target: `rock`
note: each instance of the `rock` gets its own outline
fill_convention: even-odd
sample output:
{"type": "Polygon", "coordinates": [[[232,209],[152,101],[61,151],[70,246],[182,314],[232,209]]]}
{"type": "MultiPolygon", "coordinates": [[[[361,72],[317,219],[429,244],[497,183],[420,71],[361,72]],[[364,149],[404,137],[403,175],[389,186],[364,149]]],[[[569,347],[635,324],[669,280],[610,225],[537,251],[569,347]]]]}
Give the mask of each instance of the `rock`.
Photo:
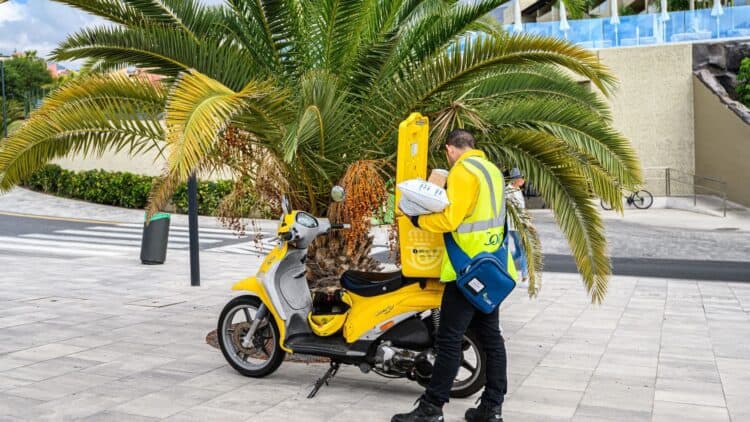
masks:
{"type": "Polygon", "coordinates": [[[709,50],[710,44],[697,43],[693,45],[693,69],[696,70],[705,67],[708,63],[709,50]]]}
{"type": "Polygon", "coordinates": [[[726,67],[726,53],[724,44],[718,43],[697,43],[693,45],[693,69],[695,70],[709,66],[715,68],[724,70],[726,67]]]}
{"type": "Polygon", "coordinates": [[[715,75],[716,79],[719,81],[731,98],[736,98],[737,74],[730,72],[723,72],[715,75]]]}
{"type": "Polygon", "coordinates": [[[708,47],[708,54],[707,58],[708,64],[719,69],[725,70],[727,69],[726,58],[726,49],[724,45],[720,44],[709,44],[708,47]]]}
{"type": "Polygon", "coordinates": [[[697,43],[693,45],[693,69],[696,70],[709,66],[713,68],[724,70],[735,73],[737,72],[743,59],[750,56],[750,41],[733,41],[735,42],[715,43],[697,43]]]}
{"type": "Polygon", "coordinates": [[[719,100],[723,103],[747,124],[750,124],[750,109],[749,109],[741,103],[731,98],[722,84],[717,79],[717,75],[714,75],[709,69],[705,68],[694,72],[695,76],[712,91],[718,96],[719,100]]]}
{"type": "Polygon", "coordinates": [[[726,69],[734,73],[737,73],[740,67],[742,59],[750,57],[750,42],[738,42],[731,46],[726,49],[726,57],[725,61],[726,65],[726,69]]]}

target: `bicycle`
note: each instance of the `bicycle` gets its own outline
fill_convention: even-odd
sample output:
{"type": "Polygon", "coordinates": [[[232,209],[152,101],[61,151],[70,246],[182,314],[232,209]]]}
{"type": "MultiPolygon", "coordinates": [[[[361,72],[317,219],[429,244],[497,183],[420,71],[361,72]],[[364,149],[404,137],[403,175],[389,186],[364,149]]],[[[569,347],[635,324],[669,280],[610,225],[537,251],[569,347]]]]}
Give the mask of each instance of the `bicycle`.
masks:
{"type": "MultiPolygon", "coordinates": [[[[631,193],[626,199],[628,205],[632,205],[639,209],[647,209],[652,206],[653,202],[653,195],[649,192],[645,190],[639,190],[631,193]]],[[[613,209],[612,205],[603,199],[602,199],[600,200],[601,206],[604,210],[611,210],[613,209]]]]}

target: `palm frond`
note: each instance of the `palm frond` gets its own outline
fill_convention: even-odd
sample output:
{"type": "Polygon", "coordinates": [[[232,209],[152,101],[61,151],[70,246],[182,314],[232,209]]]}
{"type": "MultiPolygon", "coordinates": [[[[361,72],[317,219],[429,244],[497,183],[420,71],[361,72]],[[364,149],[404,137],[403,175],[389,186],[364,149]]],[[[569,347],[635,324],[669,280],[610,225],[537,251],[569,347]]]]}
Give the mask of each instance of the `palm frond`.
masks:
{"type": "Polygon", "coordinates": [[[144,17],[142,13],[136,8],[124,1],[120,0],[56,0],[57,2],[65,4],[99,17],[101,17],[111,22],[124,25],[138,25],[143,21],[144,17]]]}
{"type": "Polygon", "coordinates": [[[313,27],[320,35],[314,38],[319,39],[321,52],[320,67],[331,70],[335,70],[348,63],[350,58],[359,42],[360,33],[368,10],[363,4],[363,0],[319,0],[314,2],[318,19],[313,27]]]}
{"type": "Polygon", "coordinates": [[[303,29],[303,20],[304,11],[307,6],[302,2],[298,2],[294,0],[227,0],[234,13],[227,20],[229,26],[238,36],[238,40],[249,50],[254,51],[260,58],[259,63],[274,72],[273,76],[279,78],[286,76],[293,77],[298,75],[301,67],[307,64],[309,56],[314,55],[313,51],[305,51],[309,44],[303,44],[306,35],[303,29]]]}
{"type": "Polygon", "coordinates": [[[0,143],[0,171],[2,175],[0,190],[8,190],[50,160],[76,153],[85,155],[102,153],[107,150],[126,150],[130,153],[136,153],[159,146],[159,142],[163,139],[163,130],[158,118],[164,107],[166,93],[163,87],[153,84],[147,80],[118,74],[105,75],[94,75],[73,80],[51,94],[23,127],[12,136],[0,143]]]}
{"type": "Polygon", "coordinates": [[[607,88],[615,83],[615,79],[599,61],[595,54],[561,40],[524,35],[494,37],[474,37],[468,36],[454,42],[451,47],[435,59],[408,68],[401,76],[395,77],[380,90],[377,103],[382,109],[375,111],[378,120],[375,126],[387,128],[380,136],[379,143],[391,137],[394,129],[409,111],[423,109],[429,106],[430,101],[441,96],[457,96],[455,92],[468,82],[486,75],[490,76],[504,67],[513,66],[556,65],[588,78],[605,93],[609,92],[607,88]]]}
{"type": "Polygon", "coordinates": [[[528,269],[529,285],[527,290],[530,297],[536,296],[541,289],[542,281],[543,258],[541,240],[537,231],[531,221],[531,217],[525,209],[519,209],[510,201],[507,202],[507,215],[509,220],[512,221],[516,230],[519,234],[521,239],[521,247],[525,255],[528,269]]]}
{"type": "Polygon", "coordinates": [[[457,2],[433,15],[429,14],[414,22],[412,26],[407,26],[401,37],[397,49],[399,53],[394,56],[391,65],[394,69],[401,65],[407,57],[412,61],[417,63],[433,55],[458,38],[466,36],[469,31],[476,28],[476,22],[507,0],[476,0],[471,2],[457,2]]]}
{"type": "Polygon", "coordinates": [[[239,89],[258,74],[252,66],[254,58],[242,46],[213,39],[201,39],[197,41],[187,33],[178,28],[174,28],[161,25],[123,28],[105,26],[92,28],[86,28],[69,37],[52,52],[52,56],[59,61],[87,59],[99,60],[108,67],[129,64],[148,69],[153,73],[175,78],[179,73],[188,69],[195,69],[214,78],[233,89],[239,89]]]}
{"type": "Polygon", "coordinates": [[[540,99],[560,98],[574,103],[579,107],[585,108],[598,115],[607,123],[611,123],[612,117],[609,104],[599,95],[555,66],[541,65],[515,66],[496,66],[493,71],[483,74],[469,80],[457,90],[467,92],[468,102],[474,102],[480,104],[490,101],[502,101],[533,97],[540,99]]]}
{"type": "Polygon", "coordinates": [[[506,163],[513,163],[523,169],[529,180],[533,180],[537,189],[553,211],[557,222],[568,241],[575,261],[587,290],[594,302],[600,302],[605,296],[611,268],[603,225],[596,206],[590,197],[585,176],[576,162],[567,152],[564,144],[550,142],[550,138],[542,134],[534,136],[526,132],[510,129],[498,131],[497,136],[503,142],[492,144],[485,142],[484,146],[493,158],[506,163]]]}
{"type": "Polygon", "coordinates": [[[641,173],[640,162],[628,142],[620,133],[593,114],[571,101],[561,98],[548,100],[528,99],[521,99],[500,102],[486,108],[485,118],[498,128],[508,127],[528,129],[549,134],[564,142],[571,148],[571,152],[589,163],[595,164],[606,170],[614,180],[627,187],[638,186],[641,182],[641,173]]]}
{"type": "Polygon", "coordinates": [[[172,88],[166,106],[166,139],[169,152],[168,161],[169,173],[178,173],[180,181],[184,181],[204,159],[210,153],[222,130],[227,127],[234,117],[254,107],[263,110],[266,106],[275,107],[285,99],[269,82],[251,82],[238,92],[233,91],[219,82],[204,75],[197,71],[184,72],[172,88]]]}

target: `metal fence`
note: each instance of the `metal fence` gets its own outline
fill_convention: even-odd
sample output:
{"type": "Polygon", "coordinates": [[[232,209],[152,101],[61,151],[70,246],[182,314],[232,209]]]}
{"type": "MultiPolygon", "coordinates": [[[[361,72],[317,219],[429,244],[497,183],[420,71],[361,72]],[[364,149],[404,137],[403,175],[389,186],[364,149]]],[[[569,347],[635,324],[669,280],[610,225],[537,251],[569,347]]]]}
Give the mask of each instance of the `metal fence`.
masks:
{"type": "Polygon", "coordinates": [[[685,173],[673,168],[665,167],[653,167],[644,169],[645,188],[652,192],[656,196],[664,196],[668,201],[666,205],[671,208],[700,209],[719,213],[726,217],[727,207],[727,183],[719,177],[703,176],[685,173]]]}
{"type": "MultiPolygon", "coordinates": [[[[591,19],[568,20],[569,29],[565,31],[560,30],[560,21],[523,23],[523,30],[528,33],[567,39],[586,48],[602,48],[661,44],[716,39],[739,38],[750,38],[750,6],[723,7],[722,14],[718,15],[710,9],[661,13],[642,14],[619,17],[619,24],[612,24],[610,17],[591,19]]],[[[509,32],[513,31],[513,25],[505,25],[509,32]]]]}

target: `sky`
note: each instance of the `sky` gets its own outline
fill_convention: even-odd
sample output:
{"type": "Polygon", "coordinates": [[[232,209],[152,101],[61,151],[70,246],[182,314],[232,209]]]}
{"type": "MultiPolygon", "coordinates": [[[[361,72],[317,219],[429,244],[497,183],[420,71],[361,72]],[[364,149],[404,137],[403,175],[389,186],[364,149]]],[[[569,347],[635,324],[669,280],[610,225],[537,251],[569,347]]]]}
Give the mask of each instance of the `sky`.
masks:
{"type": "MultiPolygon", "coordinates": [[[[75,33],[81,28],[103,24],[103,20],[73,8],[48,0],[11,0],[6,3],[0,4],[0,53],[9,54],[18,51],[36,50],[40,56],[45,57],[62,41],[70,34],[75,33]]],[[[61,63],[69,68],[79,68],[79,63],[61,63]]],[[[201,0],[205,3],[210,4],[221,3],[223,0],[201,0]]]]}

